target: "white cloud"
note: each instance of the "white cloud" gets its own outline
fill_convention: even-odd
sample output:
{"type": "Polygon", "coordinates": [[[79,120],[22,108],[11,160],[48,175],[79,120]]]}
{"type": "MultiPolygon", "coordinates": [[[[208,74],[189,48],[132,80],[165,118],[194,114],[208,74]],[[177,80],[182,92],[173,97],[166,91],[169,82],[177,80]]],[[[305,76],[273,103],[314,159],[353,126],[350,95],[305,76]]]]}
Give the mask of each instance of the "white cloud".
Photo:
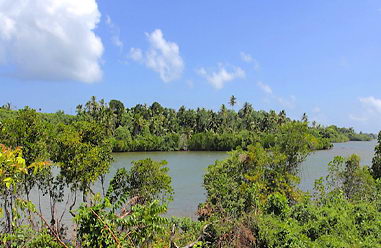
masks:
{"type": "Polygon", "coordinates": [[[16,68],[11,73],[25,79],[34,80],[74,80],[86,82],[92,82],[100,80],[102,76],[100,61],[103,51],[103,46],[100,38],[95,35],[94,30],[99,22],[100,14],[95,0],[12,0],[12,1],[0,1],[0,64],[11,66],[6,68],[16,68]]]}
{"type": "Polygon", "coordinates": [[[253,69],[257,71],[258,70],[260,69],[260,65],[257,60],[253,58],[250,54],[243,52],[240,53],[241,60],[245,62],[253,65],[253,69]]]}
{"type": "Polygon", "coordinates": [[[361,130],[369,132],[377,132],[380,130],[381,116],[381,99],[373,96],[363,97],[358,98],[361,105],[352,109],[352,112],[354,109],[354,113],[348,113],[348,119],[354,121],[354,126],[361,130]]]}
{"type": "Polygon", "coordinates": [[[110,17],[110,16],[107,15],[106,18],[106,23],[110,29],[111,33],[111,40],[113,44],[122,50],[124,46],[124,43],[121,41],[120,36],[120,31],[119,27],[116,26],[110,17]]]}
{"type": "Polygon", "coordinates": [[[236,79],[243,78],[245,77],[245,71],[243,70],[239,67],[234,67],[229,71],[221,64],[220,63],[218,70],[209,72],[204,68],[197,69],[197,73],[202,76],[211,84],[217,89],[219,89],[223,88],[225,83],[232,81],[236,79]]]}
{"type": "Polygon", "coordinates": [[[253,60],[253,67],[255,71],[258,71],[260,69],[260,65],[257,60],[253,60]]]}
{"type": "Polygon", "coordinates": [[[136,61],[142,61],[143,59],[143,53],[141,49],[137,48],[131,48],[130,51],[130,58],[136,61]]]}
{"type": "Polygon", "coordinates": [[[362,105],[362,109],[361,113],[352,114],[354,113],[349,114],[349,119],[353,120],[353,121],[366,123],[370,120],[380,119],[381,107],[381,99],[376,98],[372,96],[368,96],[370,97],[360,97],[359,100],[360,101],[362,105]]]}
{"type": "Polygon", "coordinates": [[[272,88],[268,85],[258,80],[257,85],[263,92],[267,94],[266,98],[264,99],[266,103],[270,103],[270,100],[273,100],[283,107],[288,108],[294,108],[296,103],[296,97],[292,95],[286,98],[284,97],[278,96],[274,94],[272,88]]]}
{"type": "Polygon", "coordinates": [[[257,86],[263,91],[268,94],[272,94],[272,90],[270,86],[260,81],[258,83],[257,81],[257,86]]]}
{"type": "Polygon", "coordinates": [[[176,43],[167,41],[165,40],[162,32],[160,29],[156,29],[156,30],[149,34],[148,32],[146,35],[150,45],[149,49],[143,54],[142,50],[138,48],[131,48],[130,52],[130,56],[133,60],[141,62],[159,74],[161,79],[165,82],[173,81],[180,78],[184,69],[184,63],[180,53],[179,47],[176,43]]]}
{"type": "Polygon", "coordinates": [[[376,98],[372,96],[368,97],[362,98],[359,98],[359,99],[362,104],[368,109],[368,111],[372,112],[376,112],[381,113],[381,99],[376,98]]]}
{"type": "Polygon", "coordinates": [[[251,63],[253,60],[252,56],[251,55],[244,52],[241,52],[240,55],[242,60],[247,63],[251,63]]]}
{"type": "Polygon", "coordinates": [[[124,43],[121,41],[119,36],[112,36],[112,40],[113,44],[121,49],[124,47],[124,43]]]}

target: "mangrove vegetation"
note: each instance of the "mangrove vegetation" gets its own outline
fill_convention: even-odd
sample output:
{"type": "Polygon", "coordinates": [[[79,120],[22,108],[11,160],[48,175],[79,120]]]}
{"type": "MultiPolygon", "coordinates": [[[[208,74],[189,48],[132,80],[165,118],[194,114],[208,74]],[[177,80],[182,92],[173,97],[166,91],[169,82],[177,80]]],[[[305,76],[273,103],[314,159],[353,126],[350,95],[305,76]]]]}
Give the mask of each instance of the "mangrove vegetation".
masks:
{"type": "MultiPolygon", "coordinates": [[[[158,103],[127,108],[119,101],[96,101],[94,96],[90,101],[77,107],[77,115],[66,115],[61,111],[54,114],[41,113],[27,107],[19,110],[11,110],[6,104],[0,111],[0,245],[4,247],[189,247],[381,247],[381,131],[371,167],[363,166],[359,156],[337,157],[328,164],[329,176],[316,180],[313,192],[304,192],[298,188],[300,165],[313,150],[330,148],[333,142],[342,142],[352,140],[369,140],[375,137],[369,134],[357,133],[351,128],[341,128],[310,123],[306,114],[299,120],[293,120],[287,117],[285,111],[257,111],[248,102],[237,112],[222,105],[218,112],[201,108],[194,110],[183,107],[177,110],[163,107],[158,103]],[[120,168],[108,185],[104,177],[109,171],[112,160],[112,151],[174,151],[178,150],[202,150],[229,151],[229,157],[209,166],[204,176],[203,185],[206,191],[206,200],[199,203],[196,219],[165,216],[168,204],[174,197],[172,182],[166,162],[149,159],[135,161],[129,169],[120,168]],[[31,202],[32,195],[48,199],[49,211],[42,211],[40,202],[31,202]],[[72,224],[68,225],[62,219],[65,213],[72,215],[72,224]],[[94,191],[95,182],[103,186],[100,192],[94,191]]],[[[232,108],[237,102],[233,96],[229,101],[232,108]]]]}

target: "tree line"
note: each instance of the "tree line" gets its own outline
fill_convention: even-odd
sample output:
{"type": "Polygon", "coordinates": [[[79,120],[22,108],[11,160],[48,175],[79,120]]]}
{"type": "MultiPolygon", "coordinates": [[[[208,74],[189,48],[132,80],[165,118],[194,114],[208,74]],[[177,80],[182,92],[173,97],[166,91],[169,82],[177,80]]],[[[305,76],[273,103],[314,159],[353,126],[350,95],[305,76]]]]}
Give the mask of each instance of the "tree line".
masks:
{"type": "MultiPolygon", "coordinates": [[[[102,99],[98,101],[94,96],[89,101],[82,105],[78,105],[76,109],[77,115],[67,115],[62,111],[52,114],[40,114],[43,120],[54,124],[61,123],[69,124],[80,121],[97,122],[111,138],[113,152],[140,151],[167,151],[190,150],[229,151],[240,147],[245,149],[250,144],[263,140],[266,135],[276,133],[283,124],[293,122],[301,122],[308,123],[308,131],[316,140],[314,150],[331,148],[333,142],[344,142],[352,140],[370,140],[375,138],[373,134],[356,133],[353,128],[340,128],[333,125],[324,127],[314,121],[310,123],[305,113],[300,120],[291,120],[283,109],[278,113],[272,110],[268,112],[254,109],[250,103],[244,103],[242,108],[237,111],[222,104],[219,111],[208,110],[204,108],[188,109],[182,106],[177,110],[164,107],[155,101],[152,105],[140,104],[127,109],[122,102],[117,100],[112,100],[108,103],[102,99]]],[[[0,121],[14,117],[17,111],[11,111],[11,104],[6,104],[0,110],[0,121]]],[[[228,102],[232,108],[236,105],[237,100],[233,95],[228,102]]]]}

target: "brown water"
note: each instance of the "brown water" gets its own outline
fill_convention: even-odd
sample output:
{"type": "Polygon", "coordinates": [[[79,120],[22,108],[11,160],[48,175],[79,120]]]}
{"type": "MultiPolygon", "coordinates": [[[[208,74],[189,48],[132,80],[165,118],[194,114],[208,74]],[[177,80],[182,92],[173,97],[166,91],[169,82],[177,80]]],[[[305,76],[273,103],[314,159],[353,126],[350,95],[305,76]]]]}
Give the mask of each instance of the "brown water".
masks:
{"type": "MultiPolygon", "coordinates": [[[[136,152],[132,153],[114,153],[114,162],[110,174],[114,176],[116,169],[123,167],[129,168],[132,161],[147,158],[151,158],[155,160],[167,160],[170,171],[169,173],[172,178],[172,184],[175,192],[174,201],[169,204],[168,214],[178,216],[188,216],[193,217],[199,203],[205,201],[205,192],[202,186],[203,176],[207,167],[215,162],[215,160],[222,160],[229,155],[225,152],[136,152]]],[[[300,175],[301,179],[300,188],[306,191],[312,191],[314,182],[318,178],[327,176],[328,163],[336,156],[342,156],[347,157],[355,152],[362,158],[361,165],[370,165],[374,152],[376,141],[369,142],[356,142],[338,143],[330,150],[317,151],[311,154],[301,166],[300,175]]]]}
{"type": "Polygon", "coordinates": [[[315,151],[314,153],[310,154],[301,166],[300,175],[301,181],[300,188],[305,191],[312,191],[314,183],[315,180],[326,176],[328,172],[328,163],[333,160],[334,156],[339,156],[348,157],[353,154],[359,155],[361,159],[361,165],[371,166],[373,155],[374,157],[374,149],[377,143],[375,139],[372,141],[355,141],[343,143],[338,143],[334,144],[334,147],[330,150],[315,151]]]}
{"type": "Polygon", "coordinates": [[[131,161],[149,158],[156,160],[165,160],[168,162],[169,174],[172,178],[172,185],[174,189],[174,201],[169,204],[168,209],[168,215],[185,216],[195,216],[195,212],[199,203],[205,200],[204,191],[202,185],[205,172],[208,165],[213,164],[217,160],[222,160],[229,155],[225,152],[134,152],[132,153],[118,153],[114,154],[114,162],[110,174],[114,175],[117,169],[124,167],[129,168],[131,165],[131,161]]]}
{"type": "MultiPolygon", "coordinates": [[[[207,167],[212,164],[217,160],[222,160],[229,155],[225,152],[129,152],[125,153],[113,153],[114,161],[111,166],[110,172],[106,177],[106,190],[108,183],[115,174],[117,169],[124,167],[128,169],[131,165],[131,161],[151,158],[154,160],[167,160],[169,169],[169,173],[172,178],[172,185],[174,189],[174,201],[169,204],[168,209],[168,215],[194,217],[198,204],[205,200],[205,192],[202,186],[203,178],[207,167]]],[[[376,141],[368,142],[356,142],[338,143],[330,150],[317,151],[311,154],[301,166],[300,175],[301,179],[300,188],[306,191],[312,191],[314,182],[318,178],[327,176],[328,163],[336,156],[342,156],[347,157],[354,153],[358,154],[362,159],[362,165],[370,165],[374,152],[376,141]]],[[[46,214],[49,207],[48,199],[41,198],[41,206],[46,214]]],[[[67,224],[71,223],[71,215],[66,212],[62,221],[67,224]]],[[[95,192],[101,192],[100,184],[97,184],[93,187],[95,192]]],[[[33,202],[38,203],[38,195],[32,195],[33,202]]],[[[56,209],[60,209],[59,205],[56,209]]]]}

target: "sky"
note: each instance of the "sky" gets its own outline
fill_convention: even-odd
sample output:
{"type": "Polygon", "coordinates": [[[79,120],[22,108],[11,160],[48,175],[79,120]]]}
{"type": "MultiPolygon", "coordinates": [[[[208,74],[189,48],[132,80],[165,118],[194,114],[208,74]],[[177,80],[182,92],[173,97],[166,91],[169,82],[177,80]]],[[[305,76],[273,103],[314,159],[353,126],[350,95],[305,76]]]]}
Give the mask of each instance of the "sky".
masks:
{"type": "Polygon", "coordinates": [[[178,108],[183,105],[189,108],[203,107],[217,111],[222,104],[227,104],[230,96],[235,95],[238,100],[237,110],[247,101],[257,110],[284,110],[291,117],[299,120],[305,111],[311,120],[326,125],[332,124],[354,128],[358,131],[378,132],[381,128],[381,0],[365,0],[278,1],[240,0],[235,1],[199,0],[186,1],[158,0],[0,0],[0,105],[10,102],[17,109],[27,105],[45,112],[55,112],[59,110],[74,114],[76,105],[85,103],[92,95],[104,100],[119,99],[129,108],[140,102],[150,104],[156,101],[167,107],[178,108]]]}

